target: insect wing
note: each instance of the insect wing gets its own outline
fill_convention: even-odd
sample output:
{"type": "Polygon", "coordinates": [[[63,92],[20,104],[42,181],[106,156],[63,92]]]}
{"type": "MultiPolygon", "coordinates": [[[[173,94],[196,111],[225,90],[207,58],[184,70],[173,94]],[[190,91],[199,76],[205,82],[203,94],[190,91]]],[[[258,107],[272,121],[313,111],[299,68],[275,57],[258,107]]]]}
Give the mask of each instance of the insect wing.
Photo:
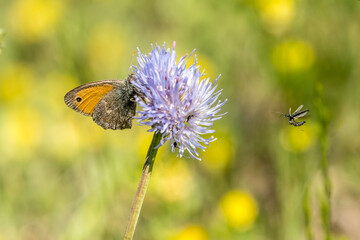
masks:
{"type": "Polygon", "coordinates": [[[309,111],[310,110],[304,110],[294,115],[293,116],[293,117],[295,120],[305,116],[309,111]]]}
{"type": "Polygon", "coordinates": [[[132,86],[127,82],[122,82],[121,86],[117,86],[111,91],[102,98],[96,106],[94,110],[93,117],[93,121],[105,129],[114,129],[112,130],[131,128],[132,124],[133,117],[136,112],[136,103],[134,100],[134,92],[132,86]]]}
{"type": "Polygon", "coordinates": [[[106,129],[114,129],[112,130],[120,129],[131,128],[133,117],[136,112],[136,103],[134,100],[136,93],[134,88],[131,83],[134,79],[134,75],[129,75],[126,80],[107,80],[90,83],[82,85],[68,92],[64,98],[66,104],[71,108],[78,112],[87,116],[92,116],[95,123],[106,129]]]}
{"type": "Polygon", "coordinates": [[[292,114],[294,117],[303,107],[303,105],[300,105],[292,114]]]}
{"type": "Polygon", "coordinates": [[[103,97],[111,91],[112,91],[119,81],[117,80],[104,80],[106,81],[101,81],[89,83],[80,86],[70,91],[65,95],[64,100],[67,106],[84,115],[88,116],[92,116],[94,110],[96,106],[103,97]]]}

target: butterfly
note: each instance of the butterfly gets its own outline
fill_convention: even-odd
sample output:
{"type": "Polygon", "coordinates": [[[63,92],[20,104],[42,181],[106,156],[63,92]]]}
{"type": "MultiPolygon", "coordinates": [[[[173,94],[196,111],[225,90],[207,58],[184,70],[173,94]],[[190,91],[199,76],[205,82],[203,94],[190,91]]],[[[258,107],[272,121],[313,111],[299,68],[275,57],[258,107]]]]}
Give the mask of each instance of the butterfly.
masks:
{"type": "Polygon", "coordinates": [[[289,124],[294,126],[298,127],[306,123],[306,121],[296,122],[296,120],[300,118],[305,116],[309,111],[308,109],[301,111],[301,110],[303,107],[303,105],[300,105],[292,114],[291,112],[291,108],[289,108],[289,114],[286,114],[278,112],[279,113],[285,117],[289,119],[289,124]]]}
{"type": "Polygon", "coordinates": [[[93,82],[81,85],[73,89],[66,94],[64,98],[66,105],[78,112],[86,116],[91,116],[96,124],[97,124],[105,129],[114,129],[112,130],[131,128],[133,117],[136,112],[136,106],[135,97],[136,93],[135,89],[131,83],[136,78],[132,73],[124,80],[106,80],[93,82]]]}

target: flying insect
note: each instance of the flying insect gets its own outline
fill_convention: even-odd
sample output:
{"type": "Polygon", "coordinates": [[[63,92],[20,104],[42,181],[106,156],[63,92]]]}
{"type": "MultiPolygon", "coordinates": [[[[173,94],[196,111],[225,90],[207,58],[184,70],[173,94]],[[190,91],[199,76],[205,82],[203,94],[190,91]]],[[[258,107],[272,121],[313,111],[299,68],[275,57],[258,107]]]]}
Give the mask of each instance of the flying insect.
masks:
{"type": "Polygon", "coordinates": [[[309,111],[308,109],[302,110],[301,112],[301,110],[303,107],[303,105],[300,105],[292,114],[291,112],[291,108],[289,108],[289,114],[286,114],[278,112],[279,113],[284,116],[284,117],[289,119],[289,124],[294,126],[297,127],[298,127],[306,123],[306,121],[302,121],[298,122],[296,120],[300,118],[305,116],[309,111]]]}

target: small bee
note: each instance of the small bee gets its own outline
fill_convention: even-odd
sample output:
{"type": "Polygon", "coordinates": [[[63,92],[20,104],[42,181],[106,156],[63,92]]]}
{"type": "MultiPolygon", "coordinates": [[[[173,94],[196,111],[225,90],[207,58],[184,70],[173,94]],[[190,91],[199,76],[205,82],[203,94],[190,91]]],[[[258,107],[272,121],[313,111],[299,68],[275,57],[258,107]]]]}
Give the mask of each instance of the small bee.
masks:
{"type": "Polygon", "coordinates": [[[301,110],[303,107],[303,105],[300,105],[292,114],[291,112],[291,108],[289,108],[289,114],[279,113],[284,116],[284,117],[289,119],[289,124],[294,126],[297,127],[301,126],[301,125],[305,124],[306,121],[296,122],[296,120],[300,118],[305,116],[309,111],[308,109],[301,111],[301,110]]]}

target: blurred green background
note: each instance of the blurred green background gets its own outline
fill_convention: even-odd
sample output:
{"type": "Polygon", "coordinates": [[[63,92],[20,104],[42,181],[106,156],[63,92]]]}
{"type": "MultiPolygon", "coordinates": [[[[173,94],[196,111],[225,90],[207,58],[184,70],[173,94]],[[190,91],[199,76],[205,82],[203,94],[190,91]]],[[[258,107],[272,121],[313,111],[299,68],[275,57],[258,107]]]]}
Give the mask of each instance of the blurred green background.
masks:
{"type": "Polygon", "coordinates": [[[213,81],[221,73],[218,85],[225,90],[220,98],[229,100],[222,110],[229,113],[214,124],[216,140],[201,156],[203,161],[175,157],[167,143],[160,150],[134,239],[204,240],[211,239],[240,239],[253,240],[282,239],[324,239],[321,212],[330,210],[323,207],[326,197],[321,170],[321,160],[328,160],[331,183],[331,239],[360,239],[360,129],[359,125],[360,109],[360,2],[355,0],[282,0],[176,1],[54,0],[4,0],[0,5],[0,240],[87,239],[122,239],[146,152],[152,136],[134,122],[134,129],[121,131],[104,130],[88,118],[76,113],[64,104],[63,97],[66,92],[83,83],[107,79],[124,79],[128,74],[132,54],[138,46],[144,54],[149,52],[151,43],[166,44],[170,48],[175,39],[178,58],[196,48],[200,64],[213,81]],[[301,129],[290,126],[286,119],[272,112],[287,112],[289,107],[296,108],[301,104],[310,109],[310,113],[301,129]]]}

